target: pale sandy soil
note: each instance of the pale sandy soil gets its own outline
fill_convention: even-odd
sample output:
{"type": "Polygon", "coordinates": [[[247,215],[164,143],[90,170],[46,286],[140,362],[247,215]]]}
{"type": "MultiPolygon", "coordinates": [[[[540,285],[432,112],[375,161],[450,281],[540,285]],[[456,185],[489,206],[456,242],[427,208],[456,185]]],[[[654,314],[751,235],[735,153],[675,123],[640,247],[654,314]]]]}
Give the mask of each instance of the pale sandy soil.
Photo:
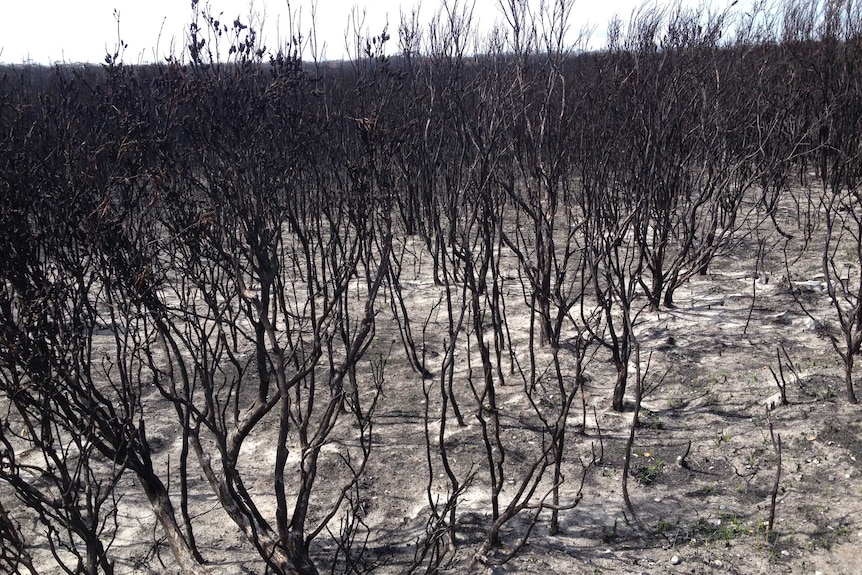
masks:
{"type": "MultiPolygon", "coordinates": [[[[605,352],[600,352],[588,363],[585,397],[589,410],[586,430],[580,428],[580,399],[571,418],[563,502],[573,500],[582,467],[594,451],[602,457],[588,470],[581,504],[560,514],[562,532],[551,537],[548,532],[548,512],[544,511],[525,548],[505,565],[474,567],[477,572],[540,574],[555,573],[737,573],[852,574],[862,572],[862,423],[859,408],[845,402],[839,359],[817,325],[798,309],[789,289],[796,284],[818,317],[828,321],[832,313],[820,288],[816,254],[797,262],[788,281],[780,249],[770,251],[756,281],[753,242],[740,244],[737,257],[718,258],[708,275],[696,277],[677,293],[677,309],[640,313],[636,329],[644,357],[651,356],[641,422],[635,441],[630,488],[634,509],[643,528],[638,528],[624,506],[620,488],[624,448],[632,413],[609,410],[614,373],[605,352]],[[769,540],[764,530],[777,463],[768,428],[768,420],[782,439],[783,459],[776,515],[776,536],[769,540]],[[770,367],[777,370],[776,348],[784,346],[800,377],[787,373],[789,406],[779,406],[770,367]],[[676,463],[691,441],[685,468],[676,463]]],[[[425,450],[423,385],[432,386],[431,429],[435,430],[444,315],[437,307],[427,329],[426,357],[434,378],[424,381],[408,367],[397,342],[387,366],[384,392],[373,434],[374,448],[361,488],[363,521],[367,527],[368,562],[379,562],[376,574],[402,573],[410,562],[428,517],[428,493],[444,495],[446,487],[436,458],[430,482],[425,450]]],[[[466,350],[460,350],[456,393],[468,424],[464,429],[449,419],[446,444],[462,478],[473,468],[479,472],[459,507],[459,545],[440,572],[465,573],[490,520],[484,454],[467,385],[466,350]]],[[[196,473],[192,505],[200,548],[216,573],[256,572],[256,557],[196,473]]],[[[147,543],[161,535],[145,502],[131,489],[121,502],[117,542],[121,573],[175,573],[169,550],[147,543]]],[[[507,451],[505,503],[544,437],[532,419],[522,383],[514,377],[498,389],[507,451]]],[[[431,280],[429,260],[406,262],[402,278],[408,305],[415,318],[426,318],[443,293],[431,280]]],[[[265,428],[250,441],[241,465],[252,494],[265,503],[271,489],[272,447],[265,428]]],[[[178,429],[172,414],[152,396],[147,426],[163,469],[179,455],[178,429]]],[[[347,421],[336,432],[321,465],[318,505],[332,499],[340,472],[338,455],[355,444],[355,432],[347,421]]],[[[515,353],[522,354],[528,342],[525,307],[514,304],[507,310],[515,353]]],[[[380,356],[398,336],[394,326],[381,315],[378,342],[368,352],[380,356]]],[[[312,552],[324,573],[333,548],[324,531],[312,552]]],[[[504,545],[514,545],[525,521],[517,520],[503,533],[504,545]]],[[[514,279],[507,284],[513,302],[519,301],[520,285],[514,279]]]]}

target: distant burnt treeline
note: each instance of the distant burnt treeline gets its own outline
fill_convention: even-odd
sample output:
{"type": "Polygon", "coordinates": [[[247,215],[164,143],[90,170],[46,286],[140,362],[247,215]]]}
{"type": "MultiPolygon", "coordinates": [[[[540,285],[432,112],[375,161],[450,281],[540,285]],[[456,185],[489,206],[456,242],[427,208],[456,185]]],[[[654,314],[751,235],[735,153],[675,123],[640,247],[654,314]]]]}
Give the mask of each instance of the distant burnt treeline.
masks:
{"type": "Polygon", "coordinates": [[[31,537],[69,572],[111,572],[120,481],[134,474],[184,572],[203,572],[206,559],[196,542],[191,495],[208,490],[261,557],[259,567],[282,573],[315,573],[311,543],[325,531],[334,539],[320,556],[356,573],[364,550],[360,480],[372,450],[371,432],[388,358],[369,355],[381,317],[399,332],[401,357],[418,376],[424,394],[428,477],[445,476],[446,496],[438,499],[428,483],[428,521],[408,571],[436,572],[457,540],[459,499],[474,480],[487,487],[491,524],[479,556],[498,553],[508,522],[528,510],[552,512],[551,533],[568,504],[559,498],[564,476],[585,477],[594,460],[573,474],[565,472],[566,430],[587,365],[598,349],[614,367],[612,406],[621,412],[628,389],[639,400],[642,387],[636,326],[641,309],[674,305],[675,290],[759,226],[779,226],[778,210],[796,207],[796,226],[777,233],[821,254],[837,328],[828,335],[844,363],[848,399],[854,401],[853,364],[862,344],[860,283],[844,264],[861,259],[862,23],[857,2],[797,2],[751,15],[643,8],[627,26],[612,22],[606,50],[574,54],[565,49],[565,17],[540,23],[518,2],[509,3],[510,28],[480,41],[482,56],[467,55],[476,38],[463,12],[422,29],[414,20],[401,23],[398,55],[385,55],[386,35],[358,42],[357,59],[339,63],[306,63],[296,38],[282,52],[267,52],[238,20],[232,29],[210,17],[200,17],[213,34],[231,45],[225,62],[212,58],[197,26],[185,55],[156,65],[130,66],[109,55],[104,66],[6,66],[0,72],[0,479],[45,530],[39,537],[20,531],[22,512],[0,505],[0,565],[36,572],[31,537]],[[414,317],[402,294],[401,276],[407,235],[425,248],[440,295],[441,337],[425,340],[431,316],[414,317]],[[509,381],[524,389],[536,426],[535,453],[512,445],[501,431],[501,412],[519,407],[495,405],[495,389],[509,381]],[[487,459],[468,473],[451,464],[444,427],[449,419],[465,426],[465,413],[478,422],[487,459]],[[160,467],[145,412],[157,400],[175,414],[181,445],[177,463],[160,467]],[[274,446],[271,495],[250,494],[240,461],[241,446],[252,438],[274,446]],[[334,500],[318,501],[318,462],[327,458],[340,480],[334,500]],[[506,318],[519,310],[530,318],[529,350],[515,349],[506,318]],[[321,450],[346,418],[357,435],[337,458],[321,450]],[[533,458],[525,471],[504,458],[508,449],[533,458]],[[512,501],[503,495],[503,481],[515,473],[518,487],[512,501]],[[454,367],[471,350],[468,382],[454,367]],[[825,246],[810,245],[816,229],[825,229],[825,246]],[[553,486],[539,502],[534,495],[548,481],[553,486]],[[551,398],[537,395],[544,385],[558,390],[551,398]]]}
{"type": "MultiPolygon", "coordinates": [[[[111,61],[104,66],[7,66],[0,75],[2,144],[3,225],[7,241],[34,249],[32,239],[101,229],[109,206],[124,211],[137,204],[162,207],[189,226],[201,213],[220,210],[219,202],[233,193],[283,201],[344,203],[359,211],[384,195],[390,198],[406,234],[424,233],[432,244],[445,238],[444,227],[460,194],[472,201],[480,196],[468,171],[481,164],[483,184],[497,199],[529,203],[547,191],[553,201],[572,201],[571,194],[591,193],[593,203],[639,203],[654,212],[645,218],[668,221],[682,204],[697,196],[720,222],[689,237],[707,245],[725,226],[742,190],[755,186],[770,206],[794,182],[805,183],[809,171],[830,188],[855,187],[858,175],[862,102],[859,75],[862,46],[851,2],[844,13],[800,13],[802,4],[787,7],[780,24],[743,27],[745,18],[689,12],[642,11],[625,32],[617,27],[605,51],[569,54],[534,40],[514,46],[488,41],[489,51],[479,57],[464,54],[465,38],[431,45],[432,53],[420,55],[405,39],[403,53],[384,57],[381,38],[367,45],[365,56],[351,62],[303,64],[297,53],[268,57],[247,48],[225,63],[197,60],[131,67],[111,61]],[[324,196],[307,196],[313,186],[324,196]]],[[[659,283],[648,290],[654,306],[662,299],[666,274],[653,273],[659,283]]]]}
{"type": "Polygon", "coordinates": [[[857,170],[846,162],[858,154],[860,103],[860,38],[851,30],[832,37],[824,30],[782,30],[781,36],[727,41],[719,22],[712,29],[698,20],[668,32],[645,17],[632,34],[604,51],[572,54],[503,52],[472,56],[445,51],[432,55],[369,56],[354,62],[309,64],[284,56],[220,63],[82,66],[8,66],[2,69],[3,178],[8,206],[35,206],[42,198],[83,220],[73,204],[91,194],[90,203],[108,198],[111,178],[148,178],[154,194],[161,174],[193,169],[207,162],[231,163],[232,156],[260,158],[259,170],[282,175],[304,162],[343,176],[353,153],[371,145],[382,151],[406,228],[412,232],[424,217],[421,210],[437,194],[458,148],[440,145],[478,138],[504,151],[492,177],[505,181],[519,170],[511,168],[533,154],[536,166],[579,180],[605,149],[613,151],[614,179],[634,195],[667,185],[677,171],[719,149],[768,186],[810,166],[821,178],[853,182],[857,170]],[[560,160],[550,165],[542,161],[553,147],[560,160]]]}

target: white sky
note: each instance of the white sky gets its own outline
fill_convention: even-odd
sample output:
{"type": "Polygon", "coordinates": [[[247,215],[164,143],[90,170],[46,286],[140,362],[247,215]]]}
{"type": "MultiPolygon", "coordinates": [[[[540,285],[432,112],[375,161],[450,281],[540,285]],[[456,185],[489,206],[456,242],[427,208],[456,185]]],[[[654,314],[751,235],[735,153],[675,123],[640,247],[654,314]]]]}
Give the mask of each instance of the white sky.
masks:
{"type": "MultiPolygon", "coordinates": [[[[191,17],[191,0],[0,0],[0,62],[17,64],[27,61],[45,64],[57,62],[102,62],[107,52],[113,52],[117,37],[116,9],[120,17],[120,34],[128,46],[123,57],[126,63],[150,62],[162,59],[172,52],[178,56],[185,44],[185,33],[191,17]]],[[[390,39],[387,52],[391,54],[397,50],[397,28],[401,6],[408,12],[417,2],[406,0],[318,0],[317,32],[319,44],[324,45],[326,59],[339,59],[346,56],[344,36],[352,9],[366,11],[365,26],[372,34],[380,34],[388,16],[390,39]]],[[[266,45],[271,48],[278,44],[277,37],[285,35],[287,27],[288,0],[208,0],[213,14],[223,13],[222,20],[230,24],[238,15],[247,24],[250,6],[265,17],[264,36],[266,45]]],[[[614,13],[626,19],[642,0],[575,0],[571,25],[574,31],[589,23],[596,26],[595,36],[600,44],[608,21],[614,13]]],[[[499,19],[498,0],[475,0],[474,20],[480,30],[487,30],[499,19]]],[[[303,31],[310,27],[310,0],[290,0],[294,11],[301,10],[303,31]]],[[[420,20],[426,23],[441,4],[440,0],[423,0],[420,10],[420,20]]],[[[685,5],[698,5],[701,0],[682,0],[685,5]]],[[[725,6],[727,0],[711,0],[716,6],[725,6]]],[[[532,5],[538,5],[538,0],[531,0],[532,5]]]]}

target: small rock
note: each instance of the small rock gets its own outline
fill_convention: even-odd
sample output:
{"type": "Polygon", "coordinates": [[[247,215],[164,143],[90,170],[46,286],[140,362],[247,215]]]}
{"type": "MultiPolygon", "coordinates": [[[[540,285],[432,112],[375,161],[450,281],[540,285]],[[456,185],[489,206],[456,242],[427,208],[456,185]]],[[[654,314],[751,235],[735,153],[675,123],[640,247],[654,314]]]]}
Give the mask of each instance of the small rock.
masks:
{"type": "Polygon", "coordinates": [[[674,565],[679,565],[681,562],[681,558],[677,555],[673,555],[671,559],[671,564],[674,565]]]}

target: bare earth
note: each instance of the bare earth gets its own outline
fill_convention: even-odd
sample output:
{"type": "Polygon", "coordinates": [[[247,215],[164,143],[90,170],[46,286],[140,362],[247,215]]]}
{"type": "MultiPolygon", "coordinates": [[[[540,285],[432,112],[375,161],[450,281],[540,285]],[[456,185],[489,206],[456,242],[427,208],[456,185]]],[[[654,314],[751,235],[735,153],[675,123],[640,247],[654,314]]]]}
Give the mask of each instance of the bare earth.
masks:
{"type": "MultiPolygon", "coordinates": [[[[584,464],[596,453],[596,464],[587,471],[582,498],[576,508],[560,511],[561,533],[550,536],[546,509],[524,548],[505,565],[470,564],[490,522],[486,461],[467,381],[466,349],[459,354],[456,394],[468,426],[447,421],[447,445],[461,478],[474,469],[478,473],[458,506],[458,546],[440,572],[523,573],[743,573],[854,574],[862,570],[862,434],[858,407],[845,402],[839,359],[818,325],[798,308],[790,290],[795,288],[827,324],[832,313],[819,282],[816,252],[795,264],[788,279],[779,238],[768,235],[764,269],[756,269],[753,237],[736,250],[743,256],[718,259],[707,276],[698,276],[676,294],[676,309],[640,313],[636,326],[648,388],[635,441],[629,489],[637,519],[625,510],[621,490],[621,472],[632,413],[610,411],[614,371],[603,351],[596,354],[587,366],[586,429],[581,429],[582,410],[577,401],[571,420],[562,502],[573,503],[584,464]],[[770,420],[783,448],[774,537],[767,538],[765,529],[778,462],[769,433],[770,420]],[[797,373],[785,368],[789,405],[781,406],[770,368],[778,372],[777,348],[783,345],[797,373]]],[[[393,322],[381,313],[376,344],[367,353],[379,359],[389,353],[371,460],[361,484],[361,517],[367,527],[367,565],[377,564],[376,574],[402,573],[410,564],[428,517],[428,498],[446,496],[440,460],[432,453],[433,470],[429,479],[423,385],[431,391],[429,430],[436,436],[445,313],[439,303],[443,288],[433,285],[427,256],[407,257],[401,279],[419,341],[422,319],[431,316],[425,335],[426,364],[434,376],[426,381],[407,366],[393,322]]],[[[201,476],[192,479],[199,492],[192,502],[199,546],[216,573],[250,572],[257,555],[222,511],[201,476]]],[[[162,536],[146,503],[133,489],[120,503],[120,530],[113,550],[124,559],[120,573],[175,573],[169,549],[148,543],[162,536]]],[[[524,468],[543,440],[540,427],[532,425],[522,379],[512,375],[498,391],[507,450],[505,501],[520,483],[524,468]]],[[[332,501],[341,486],[343,469],[340,456],[355,446],[356,432],[345,419],[322,459],[317,504],[332,501]]],[[[177,424],[153,392],[146,425],[162,466],[175,465],[180,449],[177,424]]],[[[274,454],[264,429],[245,449],[242,467],[252,494],[267,500],[274,454]]],[[[527,316],[524,305],[507,309],[513,349],[517,356],[528,343],[527,316]]],[[[325,530],[311,551],[323,573],[334,549],[325,530]]],[[[527,514],[504,529],[504,548],[514,545],[527,521],[527,514]]],[[[512,277],[508,301],[521,302],[519,281],[512,277]]],[[[407,247],[421,255],[421,242],[409,238],[407,247]]],[[[334,534],[340,525],[338,515],[328,525],[334,534]]]]}

